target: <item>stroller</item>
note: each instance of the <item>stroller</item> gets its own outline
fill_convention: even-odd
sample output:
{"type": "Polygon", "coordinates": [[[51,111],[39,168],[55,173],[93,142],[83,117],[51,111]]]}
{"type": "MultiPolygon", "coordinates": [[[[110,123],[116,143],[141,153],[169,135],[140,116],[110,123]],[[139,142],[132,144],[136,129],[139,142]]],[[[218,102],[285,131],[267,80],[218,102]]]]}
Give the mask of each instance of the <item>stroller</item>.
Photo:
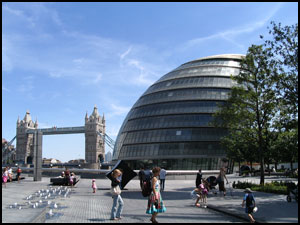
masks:
{"type": "Polygon", "coordinates": [[[218,183],[217,182],[217,178],[215,176],[211,176],[207,178],[206,181],[208,182],[209,186],[209,190],[213,191],[212,192],[212,193],[217,194],[217,191],[215,187],[218,183]]]}
{"type": "Polygon", "coordinates": [[[293,198],[294,199],[295,199],[296,202],[298,202],[298,183],[296,186],[296,184],[292,182],[288,182],[290,183],[287,183],[287,193],[288,191],[287,198],[287,202],[291,202],[293,198]]]}

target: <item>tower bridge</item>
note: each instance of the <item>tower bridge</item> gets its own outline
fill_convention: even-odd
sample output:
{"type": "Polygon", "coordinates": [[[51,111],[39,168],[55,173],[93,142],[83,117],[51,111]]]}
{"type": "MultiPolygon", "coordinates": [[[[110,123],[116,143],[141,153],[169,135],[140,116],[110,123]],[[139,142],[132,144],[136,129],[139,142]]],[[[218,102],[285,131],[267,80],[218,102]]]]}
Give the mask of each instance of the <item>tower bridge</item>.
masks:
{"type": "MultiPolygon", "coordinates": [[[[89,168],[98,168],[100,162],[104,161],[105,157],[105,142],[110,148],[114,148],[114,141],[105,133],[105,120],[104,115],[101,117],[98,112],[97,106],[95,106],[93,112],[90,116],[86,113],[84,126],[70,127],[55,127],[38,129],[38,121],[33,122],[29,112],[27,111],[23,120],[17,119],[17,134],[9,144],[12,144],[13,140],[16,139],[16,160],[24,162],[24,164],[35,164],[35,180],[41,180],[42,154],[42,139],[43,135],[51,135],[70,134],[85,133],[85,160],[89,168]]],[[[2,155],[4,151],[2,148],[2,155]]]]}
{"type": "Polygon", "coordinates": [[[51,135],[66,134],[70,134],[85,133],[85,126],[81,126],[79,127],[64,127],[58,128],[54,127],[52,128],[34,129],[29,129],[25,132],[27,132],[27,134],[32,134],[36,132],[37,131],[39,131],[43,133],[43,135],[51,135]]]}

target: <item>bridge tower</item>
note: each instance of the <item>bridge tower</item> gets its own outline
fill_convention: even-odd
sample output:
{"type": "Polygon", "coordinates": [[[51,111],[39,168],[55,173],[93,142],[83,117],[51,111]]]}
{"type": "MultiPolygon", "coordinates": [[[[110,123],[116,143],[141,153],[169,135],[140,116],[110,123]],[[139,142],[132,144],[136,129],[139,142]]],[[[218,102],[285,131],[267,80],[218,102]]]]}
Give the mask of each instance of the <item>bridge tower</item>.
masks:
{"type": "Polygon", "coordinates": [[[103,140],[97,133],[97,131],[103,134],[104,136],[105,132],[105,120],[103,115],[102,119],[98,112],[97,106],[95,105],[94,109],[92,114],[88,117],[88,113],[86,113],[85,120],[85,159],[87,164],[89,164],[93,167],[97,168],[98,165],[101,157],[104,161],[105,153],[105,145],[103,140]]]}
{"type": "Polygon", "coordinates": [[[30,113],[31,112],[27,111],[23,120],[20,121],[19,116],[17,121],[17,125],[16,150],[16,160],[18,161],[22,161],[26,164],[31,164],[33,163],[34,151],[34,142],[33,138],[34,138],[33,134],[28,134],[25,132],[29,129],[37,129],[38,125],[37,119],[35,123],[34,123],[31,118],[30,113]]]}

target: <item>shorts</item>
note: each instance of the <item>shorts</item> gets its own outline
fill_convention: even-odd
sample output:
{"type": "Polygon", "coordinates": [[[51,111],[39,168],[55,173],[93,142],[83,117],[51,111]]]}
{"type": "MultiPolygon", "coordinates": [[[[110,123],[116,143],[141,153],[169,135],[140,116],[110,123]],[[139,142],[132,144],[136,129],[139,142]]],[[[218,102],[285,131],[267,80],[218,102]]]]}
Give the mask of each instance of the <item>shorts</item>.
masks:
{"type": "Polygon", "coordinates": [[[246,206],[245,211],[245,213],[249,214],[253,213],[254,206],[253,208],[253,206],[249,207],[246,206]]]}
{"type": "Polygon", "coordinates": [[[224,183],[224,181],[220,181],[218,185],[219,185],[219,191],[221,191],[225,192],[226,191],[224,183]]]}

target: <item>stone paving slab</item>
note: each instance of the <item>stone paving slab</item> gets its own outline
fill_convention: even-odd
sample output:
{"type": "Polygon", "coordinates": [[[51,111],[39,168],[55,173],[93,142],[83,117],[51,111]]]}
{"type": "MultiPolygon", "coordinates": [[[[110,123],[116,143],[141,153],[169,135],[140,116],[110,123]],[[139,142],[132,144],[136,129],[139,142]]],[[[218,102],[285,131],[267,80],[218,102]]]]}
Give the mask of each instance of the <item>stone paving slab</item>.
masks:
{"type": "MultiPolygon", "coordinates": [[[[15,182],[7,184],[7,188],[2,188],[2,223],[19,222],[33,222],[34,218],[43,217],[41,213],[47,213],[44,218],[46,223],[131,223],[150,222],[150,215],[145,213],[146,209],[147,199],[142,196],[139,187],[139,180],[131,180],[121,194],[124,202],[123,219],[119,221],[109,221],[112,204],[112,200],[110,192],[110,180],[106,179],[96,179],[98,190],[94,195],[92,192],[91,183],[91,179],[81,179],[68,197],[54,199],[58,207],[54,209],[49,206],[39,209],[10,209],[9,206],[16,202],[25,205],[27,196],[41,189],[45,189],[50,187],[50,178],[43,177],[42,181],[37,182],[33,182],[33,178],[27,178],[19,184],[15,182]],[[51,208],[54,214],[51,218],[48,213],[51,208]]],[[[157,219],[159,222],[172,223],[196,223],[201,222],[212,223],[235,222],[243,222],[247,221],[247,217],[241,205],[243,196],[243,190],[233,189],[231,197],[229,189],[226,197],[215,195],[210,193],[208,197],[208,208],[197,208],[193,205],[195,201],[191,199],[190,193],[193,189],[195,184],[195,180],[166,180],[166,185],[165,192],[162,192],[162,197],[167,208],[166,212],[158,215],[157,219]]],[[[259,192],[254,192],[259,211],[253,215],[258,222],[298,222],[298,204],[295,202],[287,203],[285,195],[277,195],[259,192]]],[[[231,182],[238,179],[258,182],[259,178],[255,177],[249,178],[235,177],[233,174],[227,177],[231,182]]],[[[279,179],[275,178],[266,179],[266,181],[279,179]]]]}
{"type": "MultiPolygon", "coordinates": [[[[150,219],[151,215],[146,214],[147,199],[142,196],[139,188],[139,181],[132,180],[126,187],[127,190],[123,190],[121,197],[122,196],[124,203],[124,209],[122,215],[122,220],[118,221],[110,221],[110,215],[112,204],[112,200],[110,192],[110,180],[96,180],[98,189],[95,194],[92,193],[91,184],[91,179],[81,179],[76,188],[75,187],[69,200],[62,199],[60,203],[66,206],[63,210],[57,210],[61,216],[54,217],[46,221],[46,223],[67,223],[71,221],[78,223],[94,222],[117,223],[150,223],[150,219]]],[[[193,206],[194,200],[190,199],[190,191],[177,191],[167,191],[162,193],[162,197],[167,208],[167,212],[158,215],[157,219],[159,222],[170,223],[190,223],[207,222],[211,223],[230,222],[241,222],[234,217],[229,217],[204,208],[197,208],[193,206]]]]}
{"type": "Polygon", "coordinates": [[[44,177],[42,181],[34,182],[32,178],[25,177],[20,183],[14,182],[10,183],[10,182],[5,185],[8,187],[2,187],[2,223],[16,223],[20,222],[27,223],[31,222],[37,219],[37,217],[45,211],[45,208],[41,208],[31,209],[26,203],[26,197],[35,192],[33,191],[44,188],[48,186],[50,178],[48,179],[44,177]],[[8,208],[13,205],[14,205],[14,202],[18,204],[17,208],[8,208]],[[22,209],[17,209],[21,206],[22,209]]]}

